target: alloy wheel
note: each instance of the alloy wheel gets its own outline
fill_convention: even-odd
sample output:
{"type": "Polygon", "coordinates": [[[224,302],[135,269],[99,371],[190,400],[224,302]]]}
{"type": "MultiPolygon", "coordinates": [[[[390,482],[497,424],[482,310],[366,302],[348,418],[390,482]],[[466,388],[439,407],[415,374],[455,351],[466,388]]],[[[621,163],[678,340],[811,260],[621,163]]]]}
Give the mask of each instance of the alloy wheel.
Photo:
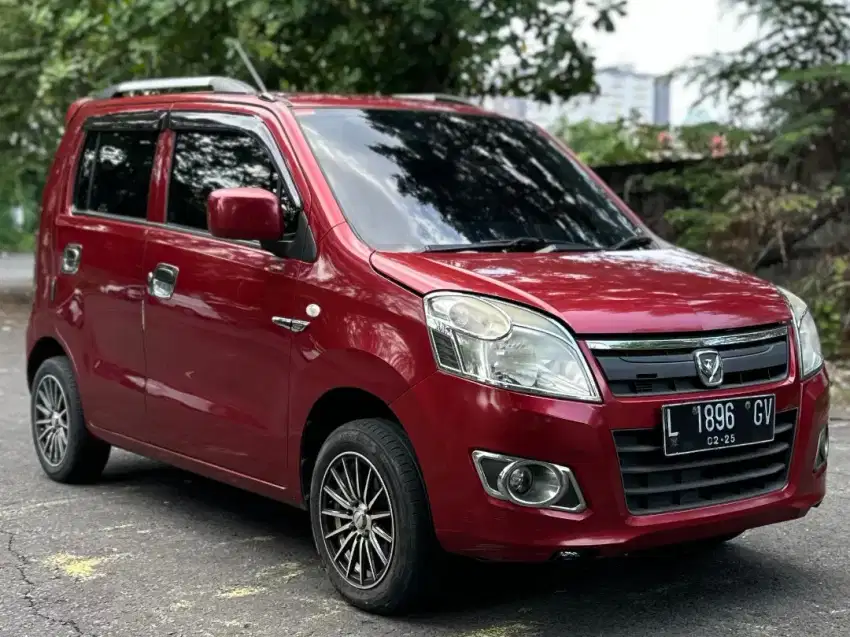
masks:
{"type": "Polygon", "coordinates": [[[359,453],[349,451],[338,454],[329,464],[322,479],[319,503],[322,539],[329,558],[337,572],[351,585],[360,589],[369,589],[379,584],[386,574],[392,561],[395,543],[395,529],[392,502],[384,481],[373,463],[359,453]]]}
{"type": "Polygon", "coordinates": [[[69,421],[68,402],[63,388],[58,379],[52,375],[46,375],[40,381],[35,391],[34,420],[37,446],[44,460],[51,466],[55,467],[59,465],[64,458],[68,447],[69,421]]]}

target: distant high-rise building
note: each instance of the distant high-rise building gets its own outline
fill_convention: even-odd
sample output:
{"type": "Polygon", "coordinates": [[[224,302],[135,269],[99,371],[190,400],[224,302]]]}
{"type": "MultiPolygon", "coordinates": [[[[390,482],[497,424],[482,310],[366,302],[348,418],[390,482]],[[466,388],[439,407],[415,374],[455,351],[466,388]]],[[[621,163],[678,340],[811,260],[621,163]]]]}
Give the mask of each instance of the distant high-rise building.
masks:
{"type": "Polygon", "coordinates": [[[618,66],[598,69],[595,76],[600,92],[596,95],[583,95],[567,101],[555,100],[547,104],[527,99],[507,97],[488,98],[484,100],[484,106],[505,114],[522,117],[548,128],[556,125],[563,117],[573,122],[585,120],[600,122],[611,122],[621,118],[627,118],[636,112],[640,122],[662,126],[670,124],[670,91],[671,84],[669,76],[655,76],[637,72],[631,66],[618,66]]]}

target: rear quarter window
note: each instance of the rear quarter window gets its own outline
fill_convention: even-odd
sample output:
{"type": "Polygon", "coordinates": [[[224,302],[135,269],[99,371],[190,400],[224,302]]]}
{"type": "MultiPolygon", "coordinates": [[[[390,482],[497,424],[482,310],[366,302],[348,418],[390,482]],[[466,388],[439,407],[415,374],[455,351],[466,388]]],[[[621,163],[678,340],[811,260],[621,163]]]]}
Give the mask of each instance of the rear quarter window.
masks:
{"type": "Polygon", "coordinates": [[[92,211],[136,219],[146,219],[150,182],[158,135],[158,131],[93,131],[88,133],[80,161],[75,185],[74,204],[77,209],[92,211]]]}
{"type": "Polygon", "coordinates": [[[78,170],[75,182],[73,203],[75,208],[79,210],[85,210],[89,209],[89,196],[94,166],[94,161],[97,153],[98,133],[88,133],[79,163],[78,170]]]}

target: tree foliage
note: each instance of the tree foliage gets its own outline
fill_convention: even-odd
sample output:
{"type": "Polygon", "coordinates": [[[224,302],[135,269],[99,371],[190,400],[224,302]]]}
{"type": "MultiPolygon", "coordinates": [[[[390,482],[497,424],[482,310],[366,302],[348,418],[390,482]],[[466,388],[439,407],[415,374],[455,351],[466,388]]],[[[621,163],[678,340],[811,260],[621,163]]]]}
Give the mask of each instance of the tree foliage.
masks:
{"type": "Polygon", "coordinates": [[[406,92],[448,92],[466,95],[507,94],[526,95],[545,100],[552,96],[565,97],[593,90],[593,57],[575,32],[584,19],[598,29],[612,31],[626,0],[29,0],[0,0],[0,81],[6,89],[0,102],[0,161],[18,181],[42,176],[61,133],[65,110],[73,100],[108,84],[139,77],[222,74],[249,78],[230,42],[240,40],[270,90],[383,93],[406,92]]]}
{"type": "Polygon", "coordinates": [[[621,118],[613,122],[595,122],[588,120],[573,122],[562,120],[555,128],[553,132],[564,140],[579,156],[586,163],[592,165],[606,165],[638,163],[652,160],[654,151],[660,150],[644,133],[648,128],[641,126],[631,119],[621,118]]]}
{"type": "Polygon", "coordinates": [[[744,155],[761,143],[762,134],[757,131],[716,123],[708,123],[670,127],[641,123],[639,113],[634,113],[628,118],[619,118],[612,122],[596,122],[588,120],[574,122],[564,119],[552,131],[567,142],[579,155],[582,160],[591,165],[598,166],[693,159],[715,156],[744,155]]]}
{"type": "MultiPolygon", "coordinates": [[[[695,151],[705,157],[706,134],[722,133],[734,161],[705,161],[680,170],[657,173],[631,184],[633,194],[657,201],[659,195],[676,204],[664,215],[664,233],[679,244],[787,286],[807,300],[818,323],[825,350],[832,355],[850,355],[850,5],[844,0],[729,0],[730,8],[759,21],[761,37],[738,51],[697,61],[691,70],[706,99],[719,98],[732,107],[733,121],[757,123],[759,131],[717,125],[669,131],[679,151],[695,151]]],[[[563,133],[574,145],[592,142],[576,149],[609,163],[632,162],[636,156],[654,160],[683,157],[627,122],[620,123],[595,136],[587,131],[602,132],[597,124],[572,127],[563,133]]]]}
{"type": "MultiPolygon", "coordinates": [[[[710,237],[723,252],[737,254],[750,270],[780,278],[809,301],[828,351],[850,354],[850,128],[850,5],[844,0],[736,0],[732,4],[759,21],[761,33],[759,39],[735,53],[701,61],[694,70],[707,96],[724,96],[739,117],[746,116],[753,103],[751,86],[763,98],[758,103],[770,133],[763,146],[764,154],[736,171],[736,185],[724,196],[712,218],[727,219],[727,229],[710,237]],[[730,248],[741,234],[749,234],[751,246],[745,255],[730,248]]],[[[691,231],[705,223],[686,211],[678,214],[691,231]]]]}

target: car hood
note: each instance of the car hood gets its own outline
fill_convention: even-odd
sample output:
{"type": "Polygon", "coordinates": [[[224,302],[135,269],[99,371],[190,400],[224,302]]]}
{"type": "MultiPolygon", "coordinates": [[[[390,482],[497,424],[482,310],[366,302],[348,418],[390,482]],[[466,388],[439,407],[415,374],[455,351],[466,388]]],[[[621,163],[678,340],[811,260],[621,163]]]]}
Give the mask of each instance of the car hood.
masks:
{"type": "Polygon", "coordinates": [[[615,252],[552,253],[411,253],[375,252],[370,259],[378,272],[423,295],[438,290],[457,290],[494,296],[534,306],[561,317],[578,334],[670,333],[731,329],[782,322],[790,319],[790,312],[783,298],[772,284],[682,249],[660,249],[615,252]]]}

